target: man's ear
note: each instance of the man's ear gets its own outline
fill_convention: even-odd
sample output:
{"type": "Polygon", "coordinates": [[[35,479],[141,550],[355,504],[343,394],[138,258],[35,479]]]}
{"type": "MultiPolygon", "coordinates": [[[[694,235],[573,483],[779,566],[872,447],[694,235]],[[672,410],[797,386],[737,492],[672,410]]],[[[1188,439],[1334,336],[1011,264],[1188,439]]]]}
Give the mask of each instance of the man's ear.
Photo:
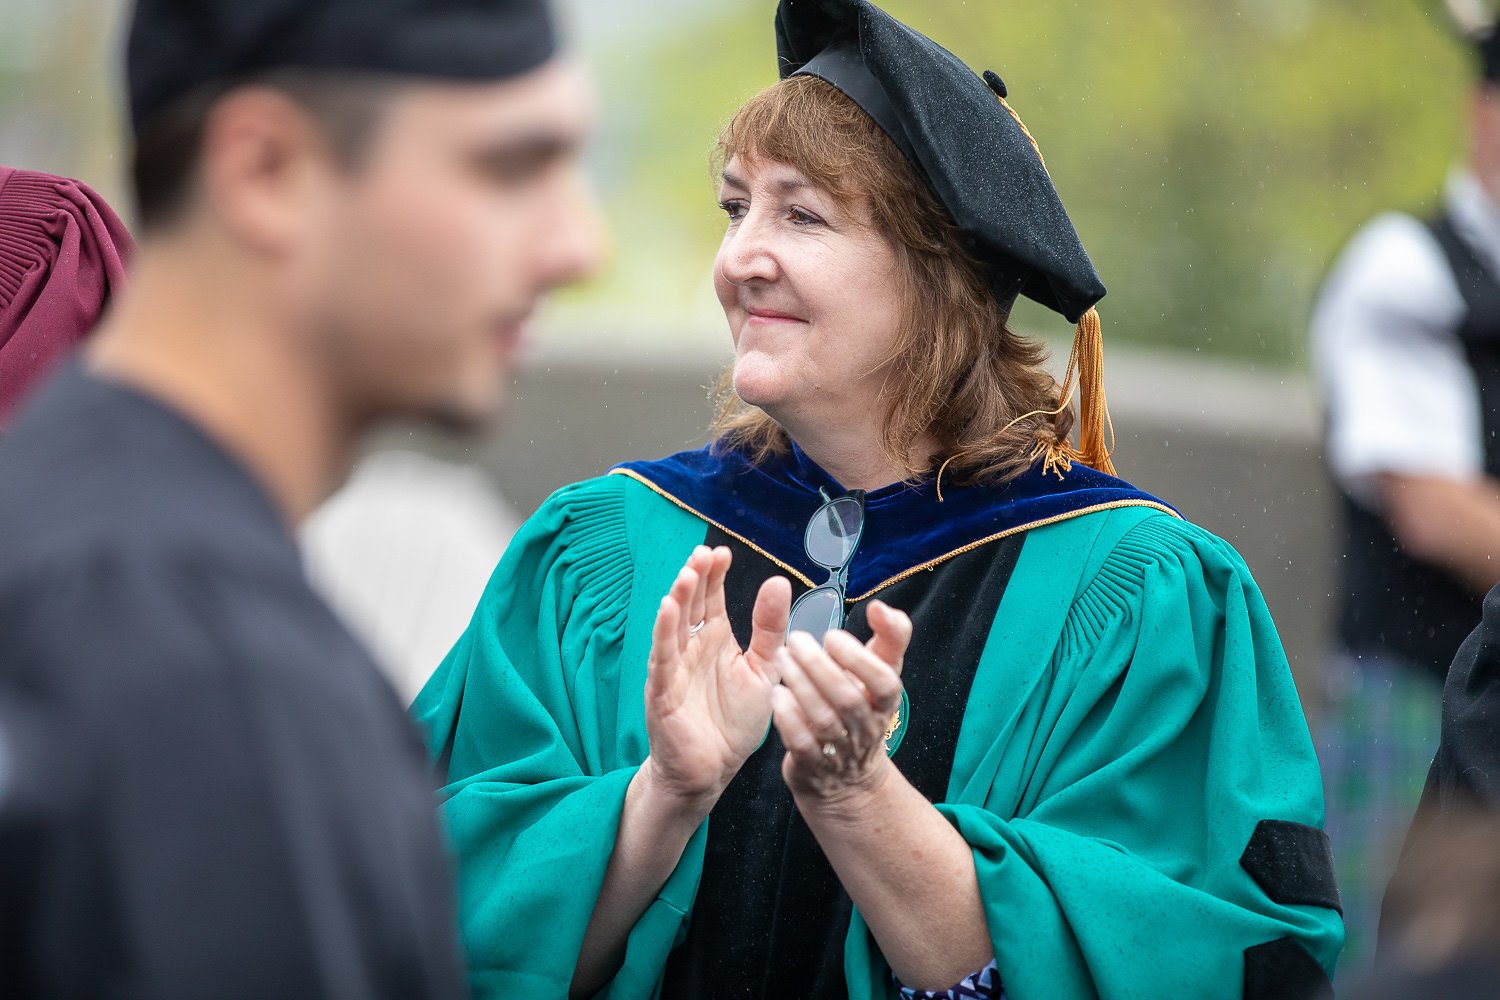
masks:
{"type": "Polygon", "coordinates": [[[221,228],[253,250],[273,254],[292,253],[321,213],[320,208],[336,180],[334,163],[323,134],[304,108],[290,97],[274,88],[249,86],[232,91],[213,106],[204,124],[200,160],[201,193],[206,207],[221,228]]]}

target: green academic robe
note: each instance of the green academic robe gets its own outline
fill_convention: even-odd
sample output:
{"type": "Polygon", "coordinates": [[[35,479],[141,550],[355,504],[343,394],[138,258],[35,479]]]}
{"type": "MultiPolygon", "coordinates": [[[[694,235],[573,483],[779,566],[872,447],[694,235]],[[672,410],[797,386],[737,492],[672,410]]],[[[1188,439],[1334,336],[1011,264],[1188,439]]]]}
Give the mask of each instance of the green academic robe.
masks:
{"type": "MultiPolygon", "coordinates": [[[[1156,503],[1126,500],[1087,506],[999,532],[1025,539],[982,647],[939,809],[971,845],[1000,979],[1010,1000],[1313,996],[1331,973],[1344,935],[1327,863],[1318,768],[1290,673],[1265,603],[1242,561],[1229,545],[1156,503]]],[[[626,788],[649,749],[642,704],[650,637],[658,603],[694,546],[722,525],[643,474],[615,474],[564,488],[518,532],[463,635],[413,706],[440,770],[447,825],[460,862],[460,916],[476,998],[564,997],[613,846],[626,788]]],[[[672,948],[684,939],[700,881],[711,815],[630,935],[623,966],[600,995],[618,1000],[657,996],[672,948]]],[[[843,972],[850,998],[896,997],[898,988],[875,940],[855,911],[843,944],[843,972]]]]}

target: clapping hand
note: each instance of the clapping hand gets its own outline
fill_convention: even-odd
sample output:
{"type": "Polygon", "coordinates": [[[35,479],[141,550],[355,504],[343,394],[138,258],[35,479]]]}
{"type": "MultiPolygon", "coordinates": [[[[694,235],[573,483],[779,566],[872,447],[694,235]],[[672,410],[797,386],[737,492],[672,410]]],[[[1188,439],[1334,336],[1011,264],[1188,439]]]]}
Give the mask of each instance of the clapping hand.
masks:
{"type": "Polygon", "coordinates": [[[752,634],[748,648],[741,650],[732,632],[725,604],[724,583],[732,558],[729,548],[698,546],[661,602],[653,632],[644,704],[651,751],[645,765],[657,787],[705,814],[768,731],[771,717],[771,694],[780,680],[777,659],[789,613],[791,589],[787,579],[774,576],[761,586],[752,615],[752,634]]]}
{"type": "Polygon", "coordinates": [[[794,633],[778,658],[781,683],[773,692],[774,720],[788,753],[783,765],[783,776],[797,800],[833,801],[848,792],[863,789],[888,774],[889,759],[885,751],[885,735],[902,699],[901,669],[913,628],[907,615],[879,601],[871,601],[867,616],[874,637],[864,644],[845,631],[829,631],[821,646],[807,633],[794,633]]]}

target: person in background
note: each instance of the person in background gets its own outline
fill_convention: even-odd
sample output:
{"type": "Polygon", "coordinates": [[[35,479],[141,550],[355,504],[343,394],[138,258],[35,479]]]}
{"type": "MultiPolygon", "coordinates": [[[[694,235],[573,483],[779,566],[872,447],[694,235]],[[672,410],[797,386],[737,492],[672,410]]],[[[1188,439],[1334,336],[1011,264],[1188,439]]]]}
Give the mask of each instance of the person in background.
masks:
{"type": "Polygon", "coordinates": [[[1373,954],[1378,908],[1401,835],[1412,818],[1438,740],[1441,687],[1458,646],[1480,620],[1482,596],[1500,579],[1500,203],[1500,39],[1490,32],[1478,46],[1479,78],[1468,101],[1468,156],[1451,174],[1439,207],[1424,219],[1391,211],[1372,220],[1351,239],[1326,279],[1311,320],[1312,357],[1326,404],[1326,454],[1342,510],[1337,648],[1326,667],[1326,692],[1319,738],[1327,798],[1327,829],[1332,839],[1349,933],[1343,969],[1354,974],[1367,966],[1373,954]]]}
{"type": "Polygon", "coordinates": [[[408,448],[388,447],[364,455],[342,488],[305,522],[299,534],[310,581],[369,646],[404,702],[409,703],[468,624],[473,609],[519,521],[492,481],[479,468],[408,448]]]}
{"type": "Polygon", "coordinates": [[[0,433],[21,401],[85,338],[123,286],[125,262],[134,244],[129,232],[111,207],[86,184],[72,179],[0,165],[0,433]]]}
{"type": "Polygon", "coordinates": [[[725,232],[712,272],[736,355],[714,446],[620,468],[555,493],[515,536],[465,634],[414,703],[441,777],[461,870],[461,920],[476,996],[836,1000],[1005,996],[1013,1000],[1170,997],[1322,998],[1343,939],[1312,743],[1269,611],[1234,549],[1112,473],[1102,384],[1101,283],[1004,85],[863,0],[782,0],[775,22],[781,80],[740,107],[720,134],[717,162],[725,232]],[[1045,370],[1041,347],[1009,326],[1011,307],[1023,293],[1077,323],[1074,362],[1061,385],[1045,370]],[[1073,374],[1079,379],[1078,445],[1071,441],[1073,374]]]}
{"type": "Polygon", "coordinates": [[[592,269],[600,247],[595,217],[578,181],[577,157],[591,114],[587,83],[562,54],[544,0],[198,0],[138,0],[127,53],[139,235],[129,286],[82,354],[27,402],[0,443],[0,712],[7,719],[0,771],[0,996],[450,998],[466,993],[448,866],[421,744],[389,683],[306,581],[292,531],[344,476],[364,429],[392,415],[473,428],[495,413],[526,318],[546,291],[592,269]]]}

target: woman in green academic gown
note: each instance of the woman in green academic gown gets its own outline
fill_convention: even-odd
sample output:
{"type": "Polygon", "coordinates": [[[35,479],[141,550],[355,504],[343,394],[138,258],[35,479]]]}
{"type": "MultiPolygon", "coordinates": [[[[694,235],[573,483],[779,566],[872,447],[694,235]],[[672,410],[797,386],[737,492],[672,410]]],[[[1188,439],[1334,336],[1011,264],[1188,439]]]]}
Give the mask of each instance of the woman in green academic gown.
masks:
{"type": "Polygon", "coordinates": [[[776,18],[782,80],[740,110],[719,138],[726,231],[713,274],[736,348],[731,390],[713,447],[623,467],[556,493],[515,537],[465,633],[413,708],[430,735],[461,870],[461,919],[477,997],[853,998],[915,996],[1299,999],[1324,992],[1342,939],[1315,759],[1284,655],[1260,593],[1232,548],[1114,475],[1106,449],[1096,301],[1105,294],[998,76],[977,77],[949,53],[860,0],[784,1],[776,18]],[[1039,348],[1005,326],[1018,293],[1079,322],[1074,361],[1062,386],[1043,371],[1039,348]],[[1078,443],[1072,444],[1074,375],[1079,386],[1078,443]]]}

